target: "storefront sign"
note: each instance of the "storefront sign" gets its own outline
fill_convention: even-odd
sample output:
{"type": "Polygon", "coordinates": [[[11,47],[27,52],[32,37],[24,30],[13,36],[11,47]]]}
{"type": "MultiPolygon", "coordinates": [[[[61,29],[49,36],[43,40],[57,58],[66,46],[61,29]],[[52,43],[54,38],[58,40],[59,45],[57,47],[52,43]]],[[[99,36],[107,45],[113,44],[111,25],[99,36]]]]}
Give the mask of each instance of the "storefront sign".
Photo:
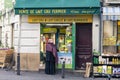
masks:
{"type": "Polygon", "coordinates": [[[29,16],[28,17],[28,22],[33,23],[41,23],[39,22],[45,23],[43,22],[48,23],[54,23],[52,22],[57,23],[69,23],[74,22],[87,23],[92,23],[92,15],[64,15],[54,16],[56,15],[50,16],[43,16],[35,15],[31,15],[29,16]]]}
{"type": "Polygon", "coordinates": [[[43,33],[56,33],[57,31],[57,29],[55,28],[43,28],[43,33]]]}
{"type": "Polygon", "coordinates": [[[66,29],[60,29],[60,33],[66,33],[66,29]]]}
{"type": "Polygon", "coordinates": [[[68,14],[66,15],[77,14],[99,14],[99,11],[101,10],[94,8],[96,9],[92,8],[86,8],[88,9],[81,8],[83,9],[15,9],[15,14],[20,14],[33,15],[33,14],[36,15],[65,15],[68,14]]]}

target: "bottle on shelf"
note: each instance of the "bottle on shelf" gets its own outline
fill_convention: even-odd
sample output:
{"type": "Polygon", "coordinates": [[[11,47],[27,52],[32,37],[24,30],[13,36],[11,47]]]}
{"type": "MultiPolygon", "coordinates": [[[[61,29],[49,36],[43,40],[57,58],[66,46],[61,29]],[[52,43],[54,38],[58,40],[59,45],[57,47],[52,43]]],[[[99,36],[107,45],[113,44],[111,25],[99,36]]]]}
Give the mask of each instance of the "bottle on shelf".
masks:
{"type": "Polygon", "coordinates": [[[117,63],[117,59],[115,58],[114,60],[114,64],[116,64],[117,63]]]}
{"type": "Polygon", "coordinates": [[[118,62],[118,57],[116,60],[116,64],[118,64],[119,60],[118,62]]]}
{"type": "Polygon", "coordinates": [[[109,64],[109,58],[106,59],[106,64],[109,64]]]}
{"type": "Polygon", "coordinates": [[[115,59],[113,57],[112,59],[112,64],[114,64],[115,63],[115,59]]]}
{"type": "Polygon", "coordinates": [[[118,64],[120,64],[120,59],[118,57],[118,64]]]}

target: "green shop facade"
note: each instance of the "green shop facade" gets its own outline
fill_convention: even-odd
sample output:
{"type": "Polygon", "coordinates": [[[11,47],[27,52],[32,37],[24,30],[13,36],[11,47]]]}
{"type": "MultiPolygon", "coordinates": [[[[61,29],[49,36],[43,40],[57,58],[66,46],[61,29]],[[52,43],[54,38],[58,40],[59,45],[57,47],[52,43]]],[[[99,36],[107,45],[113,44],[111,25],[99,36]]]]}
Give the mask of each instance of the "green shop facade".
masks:
{"type": "Polygon", "coordinates": [[[92,54],[93,50],[99,51],[100,49],[100,33],[100,4],[99,0],[83,0],[85,1],[72,0],[66,1],[68,0],[37,0],[33,1],[25,0],[16,0],[16,3],[14,8],[15,10],[15,15],[19,15],[19,22],[18,27],[20,31],[19,39],[20,43],[19,45],[20,47],[20,66],[21,70],[35,70],[44,69],[44,60],[46,48],[46,42],[47,44],[49,38],[51,38],[54,40],[54,44],[57,46],[58,52],[57,51],[58,57],[58,68],[61,68],[62,66],[63,61],[65,61],[65,67],[69,69],[77,70],[82,69],[84,70],[86,66],[86,62],[92,62],[92,54]],[[29,35],[27,36],[25,38],[25,35],[29,35]]]}

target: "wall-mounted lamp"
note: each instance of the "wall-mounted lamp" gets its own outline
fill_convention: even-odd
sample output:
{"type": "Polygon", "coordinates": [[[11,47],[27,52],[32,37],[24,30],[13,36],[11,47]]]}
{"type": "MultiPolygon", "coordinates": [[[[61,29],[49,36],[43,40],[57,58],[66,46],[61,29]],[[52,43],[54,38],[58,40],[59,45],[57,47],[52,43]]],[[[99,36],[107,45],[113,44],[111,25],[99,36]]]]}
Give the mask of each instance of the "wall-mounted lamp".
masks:
{"type": "Polygon", "coordinates": [[[99,24],[95,24],[95,27],[99,27],[99,24]]]}

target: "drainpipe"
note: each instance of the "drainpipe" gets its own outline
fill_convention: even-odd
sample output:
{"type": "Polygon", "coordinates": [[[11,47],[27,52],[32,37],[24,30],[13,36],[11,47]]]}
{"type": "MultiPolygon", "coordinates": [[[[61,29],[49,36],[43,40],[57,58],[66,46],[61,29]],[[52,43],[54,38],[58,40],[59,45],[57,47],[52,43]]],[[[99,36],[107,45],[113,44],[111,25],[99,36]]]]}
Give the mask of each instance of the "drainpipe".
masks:
{"type": "Polygon", "coordinates": [[[102,42],[103,32],[102,27],[103,29],[103,21],[102,17],[103,11],[102,9],[103,5],[103,1],[101,1],[100,4],[100,21],[99,34],[99,52],[102,53],[102,42]]]}
{"type": "Polygon", "coordinates": [[[17,75],[20,75],[20,48],[21,36],[21,14],[19,17],[19,22],[17,26],[18,28],[18,35],[19,33],[18,40],[18,47],[17,60],[17,75]]]}

